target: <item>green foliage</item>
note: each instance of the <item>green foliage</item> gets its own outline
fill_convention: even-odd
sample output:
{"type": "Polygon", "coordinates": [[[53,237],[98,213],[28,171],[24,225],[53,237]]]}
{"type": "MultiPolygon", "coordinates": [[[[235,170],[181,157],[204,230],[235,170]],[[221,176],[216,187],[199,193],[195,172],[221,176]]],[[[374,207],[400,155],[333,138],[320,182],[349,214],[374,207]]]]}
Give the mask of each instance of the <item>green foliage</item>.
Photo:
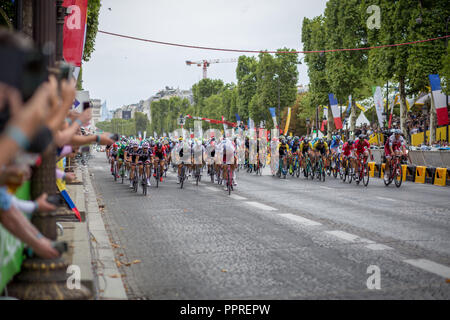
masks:
{"type": "Polygon", "coordinates": [[[94,51],[95,41],[98,29],[98,18],[100,10],[101,4],[101,0],[88,0],[87,16],[87,20],[86,35],[85,46],[83,54],[83,61],[89,61],[92,53],[94,51]]]}
{"type": "Polygon", "coordinates": [[[0,4],[0,26],[4,26],[9,28],[13,26],[14,25],[15,15],[15,9],[14,4],[10,1],[2,1],[0,4]]]}
{"type": "Polygon", "coordinates": [[[134,117],[136,132],[136,133],[141,132],[142,136],[145,130],[146,131],[149,121],[146,114],[139,112],[135,112],[134,117]]]}

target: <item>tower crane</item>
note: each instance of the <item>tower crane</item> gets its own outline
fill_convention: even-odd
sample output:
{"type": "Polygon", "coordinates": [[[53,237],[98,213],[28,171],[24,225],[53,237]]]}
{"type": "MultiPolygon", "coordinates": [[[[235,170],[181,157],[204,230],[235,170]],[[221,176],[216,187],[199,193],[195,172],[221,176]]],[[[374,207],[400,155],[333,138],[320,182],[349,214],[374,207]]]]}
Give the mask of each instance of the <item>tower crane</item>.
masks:
{"type": "Polygon", "coordinates": [[[196,65],[200,67],[203,67],[203,79],[206,79],[207,77],[207,68],[213,63],[229,63],[236,62],[239,60],[236,58],[231,58],[229,59],[215,59],[196,61],[192,61],[188,60],[186,61],[186,65],[190,66],[191,65],[196,65]]]}

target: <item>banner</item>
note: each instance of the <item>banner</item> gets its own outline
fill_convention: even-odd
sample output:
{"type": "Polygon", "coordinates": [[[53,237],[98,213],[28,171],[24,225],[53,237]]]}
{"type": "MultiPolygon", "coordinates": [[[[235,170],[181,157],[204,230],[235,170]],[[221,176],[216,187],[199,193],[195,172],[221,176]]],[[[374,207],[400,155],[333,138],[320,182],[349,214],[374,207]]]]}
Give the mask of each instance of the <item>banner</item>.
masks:
{"type": "Polygon", "coordinates": [[[284,135],[287,135],[288,130],[290,122],[291,114],[291,109],[289,106],[288,111],[287,119],[284,131],[284,135]]]}
{"type": "Polygon", "coordinates": [[[340,111],[338,105],[337,99],[335,97],[333,93],[331,93],[328,95],[333,116],[336,130],[342,129],[342,122],[340,116],[340,111]]]}
{"type": "Polygon", "coordinates": [[[440,79],[438,74],[430,74],[429,77],[430,84],[437,116],[437,122],[439,126],[446,125],[449,123],[448,116],[447,104],[446,99],[446,95],[442,93],[442,87],[441,89],[440,79]]]}
{"type": "Polygon", "coordinates": [[[237,122],[237,126],[239,126],[241,122],[241,120],[238,114],[237,113],[235,114],[237,122]]]}
{"type": "Polygon", "coordinates": [[[377,115],[380,127],[382,128],[384,127],[383,123],[384,121],[383,116],[382,112],[383,113],[384,106],[383,105],[383,99],[380,86],[377,86],[374,93],[374,99],[377,115]]]}
{"type": "Polygon", "coordinates": [[[63,30],[63,56],[66,61],[80,68],[83,54],[85,35],[87,15],[87,10],[88,0],[64,0],[63,7],[68,7],[71,11],[70,15],[66,16],[65,18],[63,30]]]}
{"type": "Polygon", "coordinates": [[[275,110],[275,108],[269,108],[274,125],[275,128],[278,127],[277,122],[275,110]]]}
{"type": "Polygon", "coordinates": [[[325,131],[325,127],[327,124],[327,120],[323,120],[322,123],[320,131],[325,131]]]}

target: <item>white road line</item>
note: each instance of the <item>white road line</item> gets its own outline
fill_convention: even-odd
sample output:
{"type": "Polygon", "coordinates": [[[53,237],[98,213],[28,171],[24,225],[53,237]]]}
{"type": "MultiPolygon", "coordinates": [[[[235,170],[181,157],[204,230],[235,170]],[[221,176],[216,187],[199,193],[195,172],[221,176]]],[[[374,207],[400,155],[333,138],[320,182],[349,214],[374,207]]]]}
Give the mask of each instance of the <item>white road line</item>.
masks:
{"type": "Polygon", "coordinates": [[[218,189],[213,187],[206,187],[204,188],[212,191],[217,191],[217,192],[221,190],[218,189]]]}
{"type": "Polygon", "coordinates": [[[354,242],[361,242],[371,244],[375,244],[375,242],[367,239],[361,238],[360,237],[343,231],[337,230],[333,231],[326,231],[324,232],[330,234],[347,241],[354,242]]]}
{"type": "Polygon", "coordinates": [[[245,202],[245,203],[260,209],[268,211],[273,211],[278,210],[278,209],[265,205],[261,203],[249,201],[245,202]]]}
{"type": "Polygon", "coordinates": [[[432,273],[436,274],[445,278],[450,278],[450,268],[444,265],[439,264],[429,260],[423,259],[409,259],[407,260],[402,260],[405,262],[419,268],[432,273]]]}
{"type": "Polygon", "coordinates": [[[323,186],[319,186],[319,188],[327,189],[330,190],[334,188],[332,188],[323,186]]]}
{"type": "Polygon", "coordinates": [[[390,198],[377,196],[377,198],[381,200],[385,200],[394,202],[397,200],[393,199],[390,198]]]}
{"type": "Polygon", "coordinates": [[[230,198],[237,200],[246,200],[247,198],[233,194],[231,196],[230,194],[230,198]]]}
{"type": "Polygon", "coordinates": [[[278,214],[278,215],[283,217],[294,221],[306,226],[311,226],[322,225],[321,223],[308,219],[295,215],[288,213],[286,214],[278,214]]]}
{"type": "Polygon", "coordinates": [[[370,244],[366,246],[365,247],[369,249],[377,251],[382,250],[393,250],[393,248],[382,244],[378,244],[376,243],[374,244],[370,244]]]}

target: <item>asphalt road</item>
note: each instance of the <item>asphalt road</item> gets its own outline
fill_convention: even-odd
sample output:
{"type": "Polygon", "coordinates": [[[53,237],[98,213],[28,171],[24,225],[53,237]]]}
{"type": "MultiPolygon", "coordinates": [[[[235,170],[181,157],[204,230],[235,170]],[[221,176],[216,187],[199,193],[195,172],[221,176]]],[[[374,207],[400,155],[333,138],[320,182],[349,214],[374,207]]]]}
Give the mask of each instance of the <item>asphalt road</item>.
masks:
{"type": "Polygon", "coordinates": [[[272,177],[267,167],[262,176],[240,172],[237,179],[238,185],[231,197],[218,184],[212,184],[205,175],[201,185],[196,186],[189,181],[184,189],[180,189],[174,173],[170,172],[159,188],[151,187],[147,196],[132,192],[128,186],[114,181],[109,171],[104,153],[94,153],[94,158],[88,163],[100,204],[105,204],[103,217],[112,242],[121,248],[114,248],[130,299],[450,299],[450,188],[404,182],[399,190],[395,186],[385,187],[380,179],[371,179],[368,188],[345,183],[331,177],[322,182],[289,177],[285,180],[272,177]],[[374,279],[379,269],[379,290],[374,279]],[[141,262],[127,266],[122,263],[135,261],[141,262]]]}

